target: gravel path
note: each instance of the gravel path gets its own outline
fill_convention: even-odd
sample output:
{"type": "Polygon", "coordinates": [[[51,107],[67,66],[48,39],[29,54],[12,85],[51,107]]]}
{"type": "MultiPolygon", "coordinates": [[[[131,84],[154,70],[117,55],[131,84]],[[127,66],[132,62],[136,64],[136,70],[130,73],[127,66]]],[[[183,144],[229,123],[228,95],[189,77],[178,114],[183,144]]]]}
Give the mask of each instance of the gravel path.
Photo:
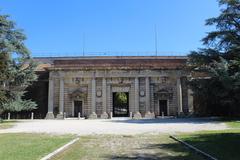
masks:
{"type": "Polygon", "coordinates": [[[98,119],[96,120],[23,120],[19,123],[18,123],[12,128],[8,129],[0,130],[0,133],[16,133],[20,132],[31,133],[39,133],[62,134],[77,134],[81,135],[98,134],[128,134],[155,133],[165,133],[188,132],[193,132],[203,130],[220,130],[228,128],[224,123],[219,122],[208,119],[168,119],[138,120],[122,119],[118,119],[104,120],[98,119]]]}

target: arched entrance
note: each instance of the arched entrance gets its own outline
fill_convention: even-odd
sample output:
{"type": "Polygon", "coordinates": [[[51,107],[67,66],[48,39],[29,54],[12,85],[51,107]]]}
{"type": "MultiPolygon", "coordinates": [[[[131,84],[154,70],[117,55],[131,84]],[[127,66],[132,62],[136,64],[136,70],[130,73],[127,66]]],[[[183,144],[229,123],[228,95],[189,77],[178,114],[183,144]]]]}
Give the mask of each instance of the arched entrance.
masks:
{"type": "Polygon", "coordinates": [[[127,92],[113,92],[113,117],[128,117],[129,115],[129,93],[127,92]]]}
{"type": "Polygon", "coordinates": [[[161,115],[168,116],[172,113],[170,113],[169,105],[171,102],[173,95],[172,91],[170,90],[172,89],[161,88],[163,89],[160,89],[156,92],[154,93],[155,103],[155,114],[158,116],[163,116],[161,115]]]}
{"type": "Polygon", "coordinates": [[[71,112],[72,117],[78,117],[79,112],[80,114],[81,115],[79,116],[84,117],[85,114],[84,109],[84,102],[86,101],[87,97],[86,89],[79,89],[75,90],[71,95],[72,101],[72,114],[71,112]]]}

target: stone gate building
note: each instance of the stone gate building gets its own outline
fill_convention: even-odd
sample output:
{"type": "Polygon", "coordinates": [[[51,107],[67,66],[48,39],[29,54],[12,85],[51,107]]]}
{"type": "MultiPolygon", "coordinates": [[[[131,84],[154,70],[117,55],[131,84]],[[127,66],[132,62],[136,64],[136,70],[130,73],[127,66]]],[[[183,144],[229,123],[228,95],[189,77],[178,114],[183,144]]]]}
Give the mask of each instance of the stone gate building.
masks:
{"type": "Polygon", "coordinates": [[[131,56],[125,56],[123,57],[82,57],[48,58],[35,58],[40,64],[37,70],[47,72],[49,76],[48,79],[48,105],[46,117],[48,119],[68,117],[72,117],[101,118],[120,117],[147,118],[152,118],[163,115],[168,116],[175,116],[181,114],[187,114],[193,110],[193,99],[190,91],[187,86],[186,82],[188,74],[184,69],[186,63],[187,57],[180,56],[176,57],[151,56],[147,57],[139,56],[135,57],[131,56]]]}

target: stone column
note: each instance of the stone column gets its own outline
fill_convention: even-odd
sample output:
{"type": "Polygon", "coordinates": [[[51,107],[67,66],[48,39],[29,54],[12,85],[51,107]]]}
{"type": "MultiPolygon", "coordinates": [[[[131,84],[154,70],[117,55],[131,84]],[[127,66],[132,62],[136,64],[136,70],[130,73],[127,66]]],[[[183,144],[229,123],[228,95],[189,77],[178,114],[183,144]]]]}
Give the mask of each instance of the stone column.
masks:
{"type": "Polygon", "coordinates": [[[92,90],[91,95],[91,114],[89,116],[90,119],[96,119],[97,117],[96,112],[95,114],[96,108],[96,82],[95,78],[96,77],[92,78],[91,84],[92,82],[91,89],[92,89],[91,92],[92,90]]]}
{"type": "Polygon", "coordinates": [[[135,103],[134,101],[135,107],[135,111],[133,117],[135,119],[140,119],[141,117],[141,115],[139,111],[139,80],[137,76],[135,79],[135,88],[134,86],[135,90],[135,93],[134,91],[135,95],[135,103]]]}
{"type": "Polygon", "coordinates": [[[178,105],[178,115],[179,115],[183,114],[182,101],[182,91],[181,80],[179,76],[177,79],[177,91],[178,105]]]}
{"type": "Polygon", "coordinates": [[[57,119],[63,119],[64,105],[64,79],[62,78],[60,78],[60,82],[59,97],[59,114],[57,115],[57,119]]]}
{"type": "Polygon", "coordinates": [[[53,108],[54,93],[54,82],[52,78],[50,78],[49,81],[48,96],[48,113],[46,115],[45,119],[54,119],[53,108]]]}
{"type": "Polygon", "coordinates": [[[106,79],[107,78],[103,77],[102,82],[102,111],[101,118],[103,119],[107,119],[108,118],[108,114],[106,113],[107,107],[107,90],[106,79]]]}
{"type": "Polygon", "coordinates": [[[149,77],[146,77],[145,80],[145,86],[146,90],[145,95],[145,101],[146,109],[145,118],[153,118],[153,117],[150,111],[150,86],[149,77]]]}
{"type": "Polygon", "coordinates": [[[190,114],[192,114],[194,112],[193,99],[193,94],[192,96],[193,92],[191,89],[188,89],[188,109],[190,114]]]}

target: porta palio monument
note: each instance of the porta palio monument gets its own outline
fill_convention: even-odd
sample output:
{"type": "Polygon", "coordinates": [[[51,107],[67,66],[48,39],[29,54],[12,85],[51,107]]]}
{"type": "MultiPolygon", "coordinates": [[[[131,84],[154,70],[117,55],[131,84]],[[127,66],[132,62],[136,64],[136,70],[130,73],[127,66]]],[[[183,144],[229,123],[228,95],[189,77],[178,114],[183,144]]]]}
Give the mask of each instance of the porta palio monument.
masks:
{"type": "Polygon", "coordinates": [[[113,117],[131,117],[136,119],[145,118],[154,118],[160,116],[175,116],[183,114],[187,114],[193,111],[193,98],[191,92],[187,85],[187,78],[188,74],[184,69],[188,57],[180,56],[133,56],[124,56],[122,57],[84,57],[34,58],[39,64],[36,71],[39,76],[39,80],[33,86],[30,92],[35,92],[33,95],[38,102],[41,93],[46,96],[47,103],[38,106],[45,108],[44,118],[48,119],[56,118],[61,119],[65,117],[84,117],[93,119],[97,118],[101,118],[105,119],[113,117]],[[44,85],[38,85],[44,83],[44,85]]]}

